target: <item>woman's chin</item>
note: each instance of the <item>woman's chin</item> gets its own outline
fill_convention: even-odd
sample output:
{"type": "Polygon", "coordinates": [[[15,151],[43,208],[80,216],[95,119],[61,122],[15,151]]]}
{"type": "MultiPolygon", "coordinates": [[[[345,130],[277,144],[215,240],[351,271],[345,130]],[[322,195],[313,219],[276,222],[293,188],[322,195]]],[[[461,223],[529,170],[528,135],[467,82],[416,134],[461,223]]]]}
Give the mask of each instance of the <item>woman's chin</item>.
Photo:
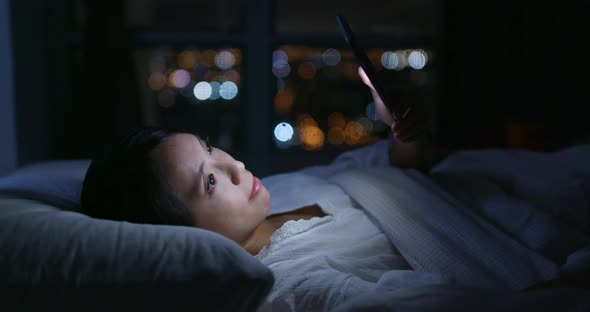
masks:
{"type": "Polygon", "coordinates": [[[265,209],[265,211],[267,214],[270,208],[270,194],[266,187],[262,186],[259,192],[258,196],[260,196],[260,200],[262,205],[264,205],[265,209]]]}

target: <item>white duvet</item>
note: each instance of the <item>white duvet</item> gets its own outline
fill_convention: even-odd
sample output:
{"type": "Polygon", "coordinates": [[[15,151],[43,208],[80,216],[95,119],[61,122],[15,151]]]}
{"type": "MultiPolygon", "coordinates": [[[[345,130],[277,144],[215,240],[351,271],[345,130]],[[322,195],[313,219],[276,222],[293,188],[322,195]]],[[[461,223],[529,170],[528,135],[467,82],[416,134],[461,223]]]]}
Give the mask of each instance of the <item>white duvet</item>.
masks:
{"type": "MultiPolygon", "coordinates": [[[[450,157],[433,170],[434,181],[414,171],[404,171],[387,166],[387,143],[383,141],[372,146],[344,154],[330,165],[264,178],[263,182],[271,193],[271,214],[289,211],[312,204],[318,204],[329,216],[289,222],[273,234],[270,243],[256,257],[274,271],[276,283],[259,311],[320,311],[329,310],[352,298],[366,294],[425,285],[451,284],[514,289],[519,289],[556,276],[560,268],[568,263],[568,259],[583,259],[576,264],[587,263],[583,248],[589,245],[584,229],[587,223],[588,202],[583,193],[586,184],[562,186],[552,193],[539,194],[517,170],[519,166],[502,159],[504,181],[518,180],[524,187],[507,190],[486,179],[479,183],[486,172],[491,176],[501,171],[493,169],[493,157],[478,157],[492,153],[488,151],[457,154],[462,157],[450,157]],[[569,191],[567,198],[578,199],[566,208],[576,204],[587,209],[574,215],[549,205],[537,208],[535,203],[542,200],[542,195],[556,197],[558,192],[569,191]],[[560,231],[568,220],[576,220],[576,225],[567,231],[560,231]],[[465,168],[481,172],[465,174],[465,168]],[[524,198],[535,194],[537,201],[524,198]],[[556,249],[562,239],[565,247],[556,249]]],[[[572,155],[542,157],[545,166],[552,162],[572,155]]],[[[584,180],[584,170],[573,169],[572,174],[580,181],[584,180]]],[[[590,160],[590,147],[571,153],[578,157],[585,152],[590,160]]],[[[574,181],[562,174],[559,183],[574,181]]],[[[538,156],[520,155],[520,160],[538,156]]],[[[548,174],[546,183],[554,179],[548,174]]]]}
{"type": "Polygon", "coordinates": [[[289,221],[274,233],[269,244],[256,257],[271,269],[275,276],[275,285],[259,311],[329,311],[341,303],[355,296],[373,291],[382,281],[383,274],[395,270],[403,270],[405,279],[417,280],[424,274],[413,271],[386,236],[342,189],[320,178],[301,173],[294,173],[274,177],[267,181],[271,194],[282,194],[271,198],[271,205],[296,208],[317,203],[328,216],[305,220],[289,221]],[[296,204],[286,200],[292,196],[296,204]]]}

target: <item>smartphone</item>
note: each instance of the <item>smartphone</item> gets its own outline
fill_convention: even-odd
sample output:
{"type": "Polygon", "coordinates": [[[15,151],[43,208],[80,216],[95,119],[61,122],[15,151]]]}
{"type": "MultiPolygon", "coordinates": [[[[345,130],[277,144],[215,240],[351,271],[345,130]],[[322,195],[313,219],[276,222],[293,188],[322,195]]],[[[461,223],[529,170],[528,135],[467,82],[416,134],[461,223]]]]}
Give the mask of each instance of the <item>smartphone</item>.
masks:
{"type": "Polygon", "coordinates": [[[367,55],[357,42],[349,25],[343,16],[337,14],[336,19],[339,28],[346,42],[353,52],[357,61],[366,74],[378,94],[383,101],[395,121],[399,120],[395,112],[396,111],[393,103],[385,91],[382,84],[376,75],[376,73],[367,55]]]}

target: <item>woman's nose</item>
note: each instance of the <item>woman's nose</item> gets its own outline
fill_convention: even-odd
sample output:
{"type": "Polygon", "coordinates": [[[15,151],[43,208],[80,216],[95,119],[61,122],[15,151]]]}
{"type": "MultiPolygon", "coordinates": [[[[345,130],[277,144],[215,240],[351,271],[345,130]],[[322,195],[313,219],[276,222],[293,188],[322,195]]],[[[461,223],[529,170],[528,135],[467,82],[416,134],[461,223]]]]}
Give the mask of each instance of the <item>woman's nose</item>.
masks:
{"type": "Polygon", "coordinates": [[[225,171],[227,171],[229,177],[234,185],[239,185],[241,182],[241,177],[245,170],[245,166],[242,162],[234,160],[229,160],[231,161],[223,161],[222,165],[225,171]]]}

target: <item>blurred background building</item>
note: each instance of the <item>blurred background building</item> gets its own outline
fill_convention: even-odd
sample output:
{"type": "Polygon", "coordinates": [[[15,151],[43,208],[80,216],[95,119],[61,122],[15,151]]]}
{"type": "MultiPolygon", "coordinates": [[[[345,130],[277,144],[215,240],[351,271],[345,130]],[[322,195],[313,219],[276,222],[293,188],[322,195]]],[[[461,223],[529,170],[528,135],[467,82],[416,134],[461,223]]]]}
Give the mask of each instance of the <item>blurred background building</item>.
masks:
{"type": "Polygon", "coordinates": [[[390,135],[376,115],[369,92],[357,76],[357,64],[337,30],[335,14],[346,16],[394,99],[426,106],[434,114],[433,125],[438,143],[448,149],[501,147],[552,150],[590,137],[587,119],[588,88],[581,84],[589,66],[581,42],[588,37],[588,11],[584,1],[541,2],[500,0],[491,2],[436,0],[391,1],[227,0],[55,0],[0,0],[1,128],[0,138],[7,151],[1,157],[0,174],[20,165],[48,159],[90,158],[109,142],[116,140],[137,125],[156,125],[197,132],[244,162],[258,176],[328,162],[344,150],[354,149],[390,135]]]}

